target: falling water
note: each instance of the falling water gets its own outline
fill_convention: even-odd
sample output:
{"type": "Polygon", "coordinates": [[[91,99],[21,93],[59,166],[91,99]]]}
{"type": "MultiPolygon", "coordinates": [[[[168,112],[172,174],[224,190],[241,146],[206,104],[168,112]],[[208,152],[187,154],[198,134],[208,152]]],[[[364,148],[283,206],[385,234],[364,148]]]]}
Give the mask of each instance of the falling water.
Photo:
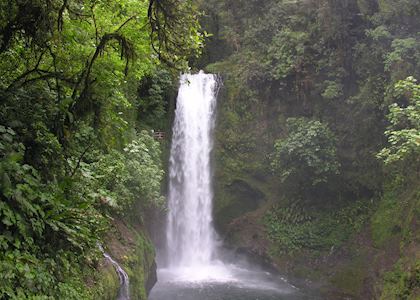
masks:
{"type": "Polygon", "coordinates": [[[98,245],[98,246],[103,255],[114,267],[118,275],[120,283],[120,288],[118,293],[117,300],[130,300],[129,293],[129,279],[128,275],[124,270],[109,254],[104,251],[103,247],[99,244],[98,245]]]}
{"type": "Polygon", "coordinates": [[[201,73],[193,75],[182,75],[181,79],[176,108],[170,159],[169,208],[167,233],[168,265],[170,269],[185,272],[191,271],[194,276],[207,276],[209,272],[214,272],[214,268],[217,264],[215,261],[216,235],[212,225],[212,188],[211,179],[210,156],[213,144],[212,138],[215,121],[216,96],[217,92],[216,75],[201,73]]]}
{"type": "Polygon", "coordinates": [[[212,184],[210,159],[213,143],[212,139],[215,122],[215,115],[217,87],[217,79],[214,75],[201,73],[194,75],[183,75],[181,79],[176,109],[170,158],[168,213],[167,238],[167,262],[158,268],[158,281],[150,295],[150,300],[209,300],[230,299],[253,300],[257,299],[266,300],[289,299],[287,300],[318,299],[315,297],[307,297],[279,276],[273,275],[257,267],[239,259],[222,262],[217,258],[217,236],[212,225],[212,184]]]}

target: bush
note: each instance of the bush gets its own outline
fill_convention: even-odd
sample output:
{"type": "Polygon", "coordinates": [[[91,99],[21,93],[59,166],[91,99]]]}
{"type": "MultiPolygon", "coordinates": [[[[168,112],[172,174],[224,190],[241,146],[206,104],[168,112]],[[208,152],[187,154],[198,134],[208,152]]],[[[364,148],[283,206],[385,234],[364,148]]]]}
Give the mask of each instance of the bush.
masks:
{"type": "Polygon", "coordinates": [[[327,182],[330,176],[335,175],[339,173],[339,164],[337,160],[335,141],[334,135],[326,125],[318,121],[301,118],[289,118],[287,121],[288,136],[284,139],[280,139],[275,142],[275,149],[271,157],[271,165],[274,171],[280,176],[281,182],[286,182],[298,185],[301,189],[305,190],[322,182],[327,182]]]}
{"type": "Polygon", "coordinates": [[[387,136],[389,145],[380,151],[377,157],[383,160],[386,165],[392,165],[399,166],[401,170],[411,170],[417,167],[417,173],[420,162],[420,86],[413,77],[409,77],[405,80],[399,81],[395,86],[395,96],[405,98],[406,104],[401,104],[394,103],[389,107],[389,111],[387,118],[390,124],[385,134],[387,136]]]}
{"type": "Polygon", "coordinates": [[[341,245],[355,233],[359,232],[368,219],[371,213],[372,202],[362,200],[347,205],[339,210],[333,211],[312,211],[304,209],[304,205],[298,203],[294,203],[287,207],[281,207],[275,206],[264,216],[264,222],[269,238],[272,243],[271,251],[273,255],[284,254],[290,254],[304,250],[328,251],[341,245]]]}
{"type": "Polygon", "coordinates": [[[81,281],[74,285],[69,278],[74,278],[79,266],[76,257],[81,256],[87,260],[95,247],[101,232],[105,227],[104,217],[94,208],[93,203],[83,197],[70,180],[64,181],[60,184],[53,182],[43,183],[37,170],[23,161],[26,149],[23,144],[18,142],[13,129],[0,126],[0,252],[0,298],[11,299],[35,299],[49,299],[53,298],[82,299],[81,281]]]}
{"type": "Polygon", "coordinates": [[[101,200],[101,202],[115,208],[120,211],[124,210],[128,211],[132,206],[136,200],[141,200],[143,206],[160,207],[163,205],[163,198],[160,194],[160,184],[164,174],[161,164],[160,154],[161,152],[159,143],[153,139],[153,137],[144,130],[139,135],[120,152],[114,149],[109,153],[101,156],[99,160],[91,164],[83,163],[81,170],[81,175],[89,187],[90,197],[101,200]]]}

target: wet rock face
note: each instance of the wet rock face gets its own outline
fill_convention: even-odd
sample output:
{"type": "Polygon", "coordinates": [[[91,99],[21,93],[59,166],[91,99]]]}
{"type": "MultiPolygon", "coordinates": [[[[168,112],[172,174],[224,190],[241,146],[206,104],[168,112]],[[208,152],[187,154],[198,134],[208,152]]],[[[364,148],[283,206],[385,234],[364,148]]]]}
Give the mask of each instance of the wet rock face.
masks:
{"type": "Polygon", "coordinates": [[[217,186],[215,201],[215,220],[218,231],[225,233],[230,230],[230,223],[243,216],[260,208],[266,202],[266,196],[256,187],[251,186],[248,182],[236,178],[231,184],[225,185],[219,183],[217,186]]]}
{"type": "MultiPolygon", "coordinates": [[[[114,219],[112,229],[105,240],[104,249],[124,270],[127,274],[129,278],[129,294],[131,300],[146,300],[149,293],[157,281],[155,255],[155,251],[153,246],[145,229],[139,224],[128,224],[121,220],[114,219]]],[[[99,275],[101,279],[100,286],[106,286],[106,290],[97,295],[95,299],[104,300],[113,300],[120,287],[120,282],[117,274],[112,265],[107,264],[104,258],[104,264],[109,267],[98,268],[99,275]]]]}
{"type": "Polygon", "coordinates": [[[149,295],[150,292],[154,286],[157,282],[157,266],[155,260],[153,260],[153,262],[149,270],[149,271],[146,282],[145,283],[145,287],[147,295],[149,295]]]}
{"type": "Polygon", "coordinates": [[[98,277],[97,279],[91,282],[88,282],[88,287],[95,291],[94,295],[95,299],[108,300],[114,300],[117,298],[120,287],[120,282],[117,274],[114,267],[110,261],[103,257],[98,263],[97,270],[96,270],[98,277]]]}

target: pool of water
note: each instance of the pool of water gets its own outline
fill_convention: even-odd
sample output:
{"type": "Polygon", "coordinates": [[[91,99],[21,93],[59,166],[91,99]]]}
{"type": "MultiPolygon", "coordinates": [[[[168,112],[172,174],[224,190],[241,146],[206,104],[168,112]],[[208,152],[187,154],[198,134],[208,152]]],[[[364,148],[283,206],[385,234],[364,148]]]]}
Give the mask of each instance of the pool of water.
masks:
{"type": "Polygon", "coordinates": [[[213,277],[209,277],[198,275],[189,278],[199,278],[194,280],[184,277],[188,272],[175,272],[163,269],[158,271],[158,280],[149,297],[150,300],[298,300],[321,299],[316,296],[301,290],[289,283],[285,279],[280,276],[273,275],[267,272],[256,270],[242,269],[238,267],[231,267],[231,276],[213,277]]]}

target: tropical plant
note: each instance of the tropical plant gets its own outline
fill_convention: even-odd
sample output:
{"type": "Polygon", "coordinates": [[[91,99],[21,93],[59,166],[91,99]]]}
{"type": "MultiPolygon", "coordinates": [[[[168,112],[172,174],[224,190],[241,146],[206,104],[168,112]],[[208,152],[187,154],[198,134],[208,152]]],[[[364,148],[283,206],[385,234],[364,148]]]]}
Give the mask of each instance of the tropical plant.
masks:
{"type": "Polygon", "coordinates": [[[339,173],[339,165],[336,154],[335,138],[333,134],[327,126],[319,121],[302,118],[288,118],[287,125],[288,136],[282,139],[278,139],[275,143],[274,147],[275,149],[272,155],[271,165],[274,171],[279,175],[282,182],[288,181],[297,183],[303,187],[315,186],[319,183],[328,181],[329,177],[339,173]]]}
{"type": "Polygon", "coordinates": [[[415,78],[409,76],[407,79],[396,82],[395,87],[394,96],[401,99],[401,103],[394,103],[389,106],[389,111],[387,118],[390,124],[385,132],[388,139],[388,146],[382,149],[377,156],[382,159],[386,165],[397,164],[401,164],[403,168],[407,168],[411,169],[410,166],[418,169],[420,162],[420,86],[415,78]]]}

